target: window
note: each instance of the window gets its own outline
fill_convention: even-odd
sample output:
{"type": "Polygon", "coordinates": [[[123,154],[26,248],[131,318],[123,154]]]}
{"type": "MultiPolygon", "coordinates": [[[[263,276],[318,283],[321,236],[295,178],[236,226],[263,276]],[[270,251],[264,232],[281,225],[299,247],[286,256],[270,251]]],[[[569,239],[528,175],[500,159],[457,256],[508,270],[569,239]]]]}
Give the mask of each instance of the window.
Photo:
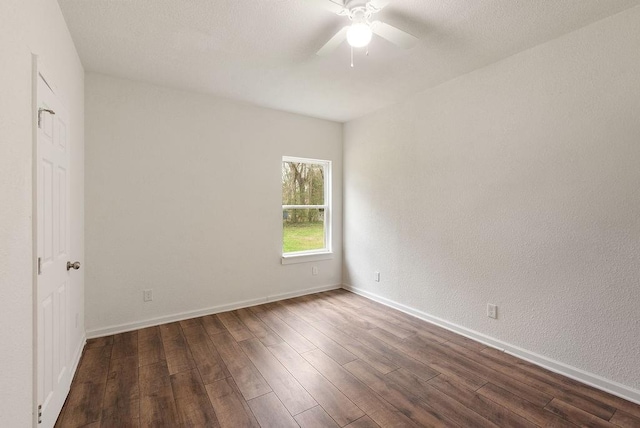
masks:
{"type": "Polygon", "coordinates": [[[282,164],[282,181],[283,263],[291,262],[295,259],[299,261],[306,261],[312,257],[306,257],[300,258],[300,256],[324,255],[331,253],[331,197],[330,193],[331,183],[331,162],[327,161],[299,158],[283,157],[282,164]]]}

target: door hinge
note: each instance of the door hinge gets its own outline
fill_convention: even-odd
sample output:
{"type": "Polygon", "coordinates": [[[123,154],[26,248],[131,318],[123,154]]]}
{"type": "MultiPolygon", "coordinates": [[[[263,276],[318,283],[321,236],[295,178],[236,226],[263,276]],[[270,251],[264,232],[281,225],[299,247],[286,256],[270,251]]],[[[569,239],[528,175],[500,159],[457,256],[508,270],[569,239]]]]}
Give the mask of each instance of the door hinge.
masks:
{"type": "Polygon", "coordinates": [[[41,267],[41,261],[42,261],[41,257],[38,257],[37,262],[37,273],[39,276],[42,272],[41,267]]]}
{"type": "Polygon", "coordinates": [[[38,405],[38,424],[41,424],[42,422],[42,405],[38,405]]]}

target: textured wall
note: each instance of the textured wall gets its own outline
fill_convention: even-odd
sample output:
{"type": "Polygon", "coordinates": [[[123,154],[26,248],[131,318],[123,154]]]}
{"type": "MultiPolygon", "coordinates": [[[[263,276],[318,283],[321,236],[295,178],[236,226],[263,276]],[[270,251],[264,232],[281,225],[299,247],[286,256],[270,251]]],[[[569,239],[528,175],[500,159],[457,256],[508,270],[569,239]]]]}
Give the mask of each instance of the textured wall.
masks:
{"type": "Polygon", "coordinates": [[[635,8],[461,77],[345,126],[344,175],[344,277],[345,283],[636,389],[640,388],[640,126],[640,8],[635,8]],[[486,318],[486,303],[499,305],[499,320],[486,318]],[[373,271],[381,271],[382,282],[373,282],[373,271]]]}
{"type": "Polygon", "coordinates": [[[198,94],[177,91],[89,73],[86,79],[87,153],[87,329],[91,331],[162,317],[317,287],[341,284],[342,125],[198,94]],[[281,160],[283,155],[333,160],[333,181],[335,258],[320,262],[281,266],[281,160]],[[154,300],[144,304],[142,289],[153,289],[154,300]],[[311,266],[319,267],[319,275],[311,276],[311,266]]]}
{"type": "MultiPolygon", "coordinates": [[[[32,120],[32,53],[38,54],[58,87],[66,96],[65,103],[69,109],[71,125],[70,142],[73,146],[73,156],[71,162],[72,184],[72,253],[82,261],[83,199],[82,177],[84,124],[83,120],[83,86],[84,72],[56,1],[52,0],[3,0],[0,4],[0,279],[0,367],[0,378],[3,386],[0,390],[0,427],[31,427],[33,413],[33,301],[32,186],[33,127],[32,120]]],[[[82,321],[83,304],[82,271],[72,278],[72,311],[80,314],[80,327],[71,331],[70,352],[76,351],[83,336],[82,321]]]]}

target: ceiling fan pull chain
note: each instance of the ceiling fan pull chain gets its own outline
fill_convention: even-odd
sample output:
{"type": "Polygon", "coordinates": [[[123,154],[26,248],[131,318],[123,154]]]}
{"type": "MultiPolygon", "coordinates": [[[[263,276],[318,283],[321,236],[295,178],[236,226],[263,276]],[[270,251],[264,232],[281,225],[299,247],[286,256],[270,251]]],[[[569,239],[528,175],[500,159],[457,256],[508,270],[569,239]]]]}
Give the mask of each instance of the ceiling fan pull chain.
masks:
{"type": "Polygon", "coordinates": [[[353,57],[353,48],[352,46],[350,50],[351,52],[351,68],[355,67],[354,66],[353,57]]]}

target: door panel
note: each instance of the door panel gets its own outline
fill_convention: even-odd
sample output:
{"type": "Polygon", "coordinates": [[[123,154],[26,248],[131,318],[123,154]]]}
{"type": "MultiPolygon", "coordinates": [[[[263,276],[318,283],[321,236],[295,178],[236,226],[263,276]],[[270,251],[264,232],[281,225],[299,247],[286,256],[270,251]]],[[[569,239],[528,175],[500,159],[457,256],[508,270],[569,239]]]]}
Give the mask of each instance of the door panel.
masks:
{"type": "Polygon", "coordinates": [[[70,274],[66,268],[70,250],[69,187],[69,169],[70,157],[68,140],[68,114],[42,76],[38,76],[37,103],[39,109],[36,156],[36,216],[37,253],[40,260],[40,267],[36,285],[37,305],[37,316],[38,402],[41,407],[41,427],[50,427],[54,425],[68,392],[71,380],[68,347],[70,319],[69,310],[69,294],[70,274]]]}
{"type": "Polygon", "coordinates": [[[42,195],[41,199],[42,211],[42,215],[41,219],[42,227],[41,231],[43,243],[42,252],[42,269],[48,268],[53,262],[53,248],[54,244],[53,223],[53,190],[54,184],[53,170],[54,168],[52,162],[48,159],[42,159],[41,164],[41,171],[42,195]]]}
{"type": "MultiPolygon", "coordinates": [[[[58,210],[58,220],[59,224],[57,229],[58,233],[57,241],[58,245],[58,257],[68,258],[68,253],[67,249],[68,241],[65,237],[67,233],[67,223],[68,219],[67,210],[67,204],[63,203],[59,203],[58,210]]],[[[59,201],[67,201],[67,173],[66,168],[58,165],[58,191],[60,195],[59,201]]]]}

